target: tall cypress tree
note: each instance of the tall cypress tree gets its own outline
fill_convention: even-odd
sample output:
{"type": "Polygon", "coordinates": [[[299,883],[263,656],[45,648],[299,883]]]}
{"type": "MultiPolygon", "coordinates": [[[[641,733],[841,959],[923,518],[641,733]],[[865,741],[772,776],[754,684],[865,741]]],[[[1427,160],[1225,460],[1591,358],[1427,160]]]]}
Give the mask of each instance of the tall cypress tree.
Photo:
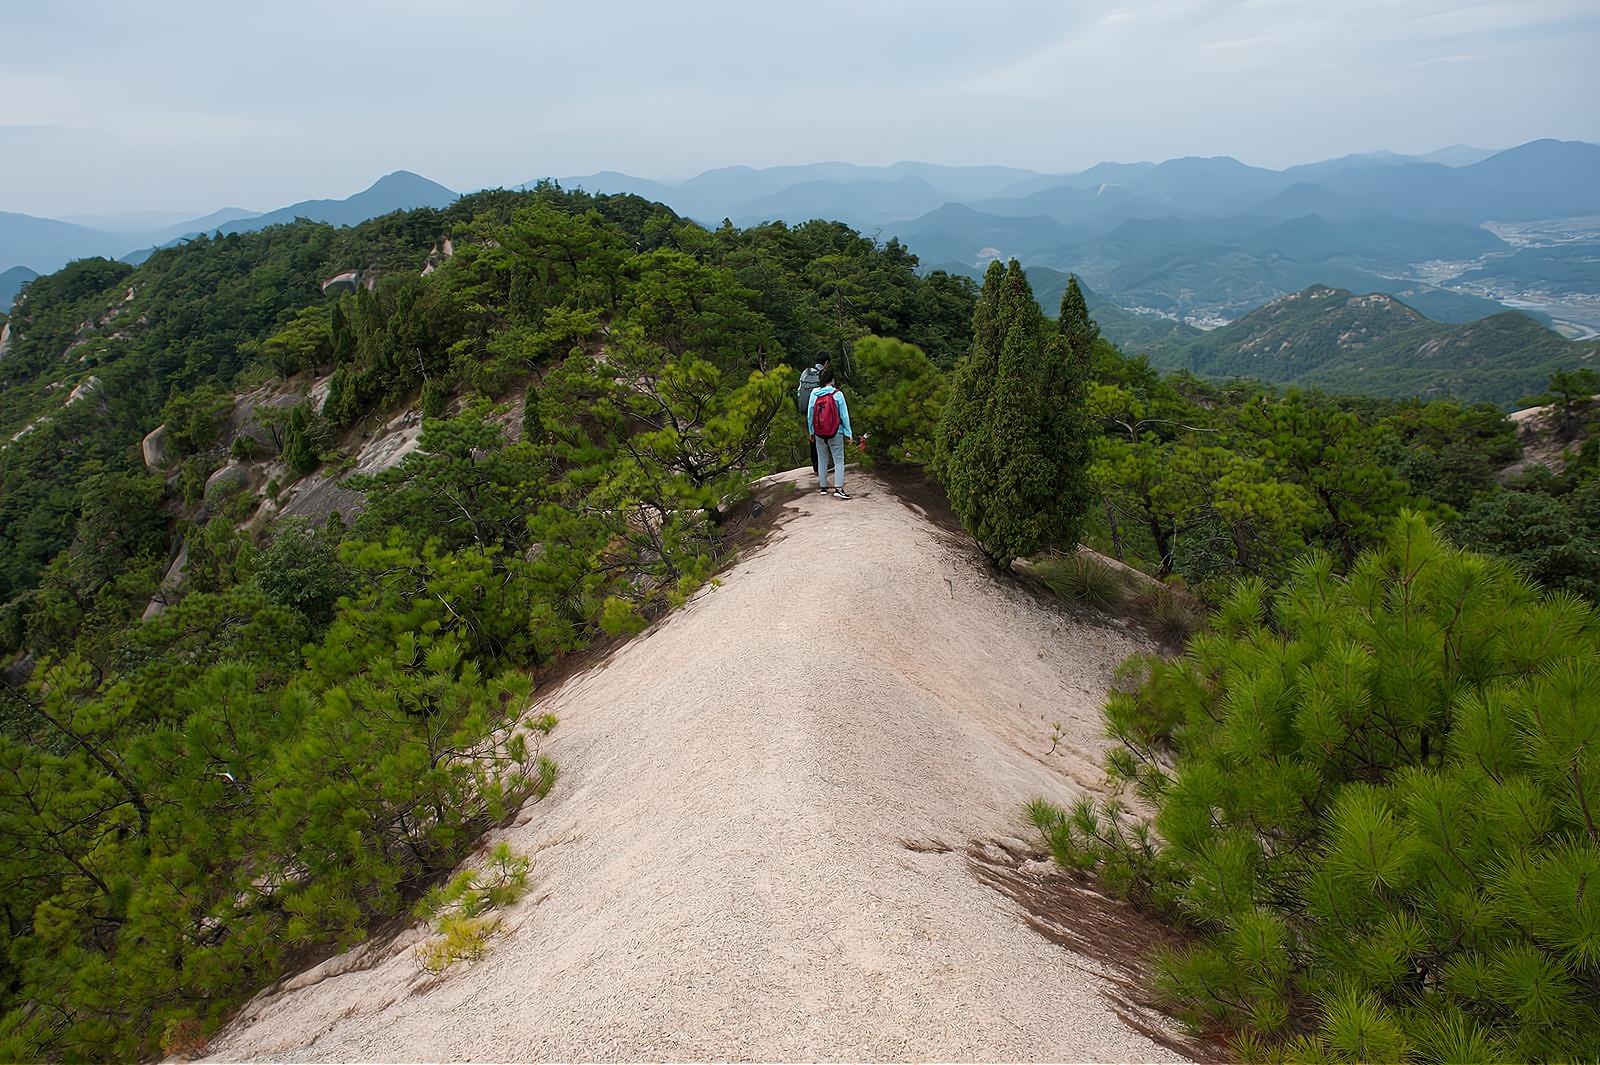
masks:
{"type": "Polygon", "coordinates": [[[1086,368],[1094,343],[1099,337],[1098,327],[1089,316],[1086,305],[1077,277],[1070,275],[1062,298],[1058,320],[1062,335],[1076,354],[1080,353],[1086,368]]]}
{"type": "Polygon", "coordinates": [[[981,423],[993,384],[999,356],[997,332],[1001,291],[1005,274],[1005,267],[996,259],[988,268],[973,314],[973,338],[971,350],[956,364],[952,390],[935,430],[934,470],[954,500],[957,493],[966,494],[967,478],[952,467],[952,459],[962,443],[981,423]]]}
{"type": "Polygon", "coordinates": [[[1094,430],[1088,414],[1088,395],[1094,345],[1099,337],[1098,326],[1090,317],[1076,276],[1070,274],[1058,317],[1060,336],[1049,362],[1051,376],[1045,392],[1055,398],[1049,409],[1046,436],[1050,453],[1055,454],[1058,476],[1054,537],[1058,546],[1075,546],[1085,518],[1097,495],[1089,471],[1093,458],[1094,430]]]}
{"type": "Polygon", "coordinates": [[[992,264],[975,312],[973,349],[957,368],[955,392],[938,429],[938,469],[957,515],[996,563],[1002,565],[1047,546],[1074,544],[1091,495],[1087,479],[1088,442],[1084,412],[1088,350],[1079,351],[1045,321],[1019,263],[1013,259],[1005,269],[992,264]]]}

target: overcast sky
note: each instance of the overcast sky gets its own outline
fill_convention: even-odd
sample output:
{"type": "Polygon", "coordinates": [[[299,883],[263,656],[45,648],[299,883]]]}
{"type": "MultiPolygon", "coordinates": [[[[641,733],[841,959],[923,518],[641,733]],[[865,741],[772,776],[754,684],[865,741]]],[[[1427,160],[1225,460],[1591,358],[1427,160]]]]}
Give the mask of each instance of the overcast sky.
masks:
{"type": "Polygon", "coordinates": [[[1056,172],[1100,162],[1227,154],[1271,168],[1362,150],[1421,152],[1456,143],[1502,148],[1540,137],[1600,141],[1600,3],[1595,0],[1159,0],[1155,2],[942,2],[938,0],[539,3],[420,0],[243,3],[189,0],[0,0],[0,209],[50,216],[146,209],[198,214],[229,204],[263,211],[308,197],[345,197],[392,169],[409,168],[459,190],[610,169],[671,180],[724,164],[768,165],[834,159],[873,164],[909,159],[946,163],[1003,163],[1056,172]]]}

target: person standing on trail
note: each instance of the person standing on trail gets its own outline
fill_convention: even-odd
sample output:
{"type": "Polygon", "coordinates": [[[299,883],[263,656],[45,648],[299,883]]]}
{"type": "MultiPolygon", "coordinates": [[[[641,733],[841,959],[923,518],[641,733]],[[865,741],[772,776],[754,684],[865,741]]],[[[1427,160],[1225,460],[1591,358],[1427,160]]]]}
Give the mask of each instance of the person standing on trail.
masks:
{"type": "Polygon", "coordinates": [[[825,368],[820,373],[820,386],[812,393],[808,404],[807,425],[816,452],[820,494],[828,494],[828,470],[831,458],[834,477],[833,495],[841,500],[851,498],[844,490],[844,444],[854,436],[844,395],[833,384],[834,378],[831,369],[825,368]]]}
{"type": "MultiPolygon", "coordinates": [[[[830,355],[823,350],[817,354],[815,364],[801,373],[796,395],[796,410],[803,420],[807,418],[812,395],[821,384],[821,374],[830,367],[830,355]]],[[[820,477],[822,475],[813,436],[810,449],[814,464],[820,477]]]]}

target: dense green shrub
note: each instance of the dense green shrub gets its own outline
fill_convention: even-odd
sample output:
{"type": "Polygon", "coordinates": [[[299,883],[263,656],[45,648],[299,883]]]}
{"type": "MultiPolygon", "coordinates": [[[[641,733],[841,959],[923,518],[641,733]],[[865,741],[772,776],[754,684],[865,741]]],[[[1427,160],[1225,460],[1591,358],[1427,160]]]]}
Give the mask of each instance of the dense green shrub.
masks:
{"type": "Polygon", "coordinates": [[[1452,529],[1452,536],[1465,547],[1508,558],[1524,572],[1548,588],[1570,591],[1600,601],[1600,479],[1593,479],[1574,490],[1558,494],[1526,490],[1504,491],[1482,497],[1452,529]]]}
{"type": "Polygon", "coordinates": [[[901,341],[879,337],[863,337],[854,344],[854,384],[860,399],[853,406],[853,426],[859,436],[869,436],[873,452],[900,462],[927,465],[932,458],[934,432],[950,388],[944,375],[918,347],[901,341]]]}
{"type": "Polygon", "coordinates": [[[1117,803],[1065,812],[1041,802],[1030,811],[1064,865],[1102,869],[1122,888],[1167,909],[1199,931],[1198,944],[1161,958],[1159,984],[1166,1001],[1196,1024],[1243,1029],[1239,1054],[1311,1060],[1571,1060],[1600,1048],[1600,708],[1600,618],[1589,604],[1562,595],[1542,596],[1504,563],[1452,548],[1420,518],[1408,514],[1341,578],[1325,556],[1308,557],[1275,594],[1254,581],[1241,582],[1183,660],[1146,662],[1144,681],[1107,705],[1109,733],[1120,742],[1108,765],[1156,811],[1152,825],[1142,824],[1117,803]]]}

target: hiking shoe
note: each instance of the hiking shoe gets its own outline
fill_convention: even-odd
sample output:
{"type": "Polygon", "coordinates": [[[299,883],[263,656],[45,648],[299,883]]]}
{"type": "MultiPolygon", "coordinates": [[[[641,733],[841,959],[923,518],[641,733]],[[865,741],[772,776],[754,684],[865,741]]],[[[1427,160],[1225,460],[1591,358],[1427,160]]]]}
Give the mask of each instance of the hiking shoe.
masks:
{"type": "Polygon", "coordinates": [[[823,487],[819,489],[819,494],[825,496],[829,494],[829,488],[823,487]]]}
{"type": "Polygon", "coordinates": [[[852,497],[841,488],[837,488],[832,493],[835,498],[847,500],[852,497]]]}

